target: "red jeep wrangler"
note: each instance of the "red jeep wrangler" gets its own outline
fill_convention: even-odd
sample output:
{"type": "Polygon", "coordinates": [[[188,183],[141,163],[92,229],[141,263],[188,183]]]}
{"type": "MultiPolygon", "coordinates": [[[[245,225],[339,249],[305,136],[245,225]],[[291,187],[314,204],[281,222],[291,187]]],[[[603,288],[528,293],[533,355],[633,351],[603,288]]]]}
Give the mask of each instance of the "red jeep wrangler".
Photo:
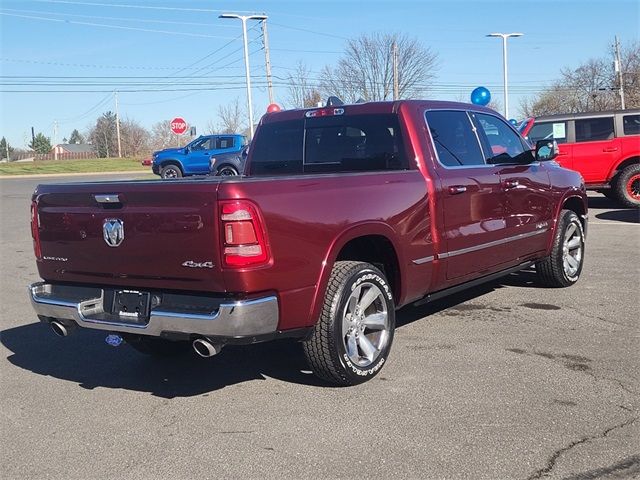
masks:
{"type": "Polygon", "coordinates": [[[640,109],[630,110],[544,116],[526,120],[522,123],[521,132],[534,146],[539,139],[555,139],[561,149],[556,160],[563,166],[581,173],[588,189],[597,190],[609,198],[616,200],[627,206],[640,207],[640,109]]]}

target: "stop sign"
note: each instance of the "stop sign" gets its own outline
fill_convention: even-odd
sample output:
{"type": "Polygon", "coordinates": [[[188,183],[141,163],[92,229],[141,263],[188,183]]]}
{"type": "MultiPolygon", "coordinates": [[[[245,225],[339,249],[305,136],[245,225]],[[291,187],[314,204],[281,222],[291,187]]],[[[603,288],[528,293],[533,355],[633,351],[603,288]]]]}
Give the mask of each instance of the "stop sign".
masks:
{"type": "Polygon", "coordinates": [[[185,120],[181,117],[177,117],[172,120],[171,119],[170,125],[172,132],[178,135],[180,135],[184,134],[187,130],[187,124],[185,120]]]}

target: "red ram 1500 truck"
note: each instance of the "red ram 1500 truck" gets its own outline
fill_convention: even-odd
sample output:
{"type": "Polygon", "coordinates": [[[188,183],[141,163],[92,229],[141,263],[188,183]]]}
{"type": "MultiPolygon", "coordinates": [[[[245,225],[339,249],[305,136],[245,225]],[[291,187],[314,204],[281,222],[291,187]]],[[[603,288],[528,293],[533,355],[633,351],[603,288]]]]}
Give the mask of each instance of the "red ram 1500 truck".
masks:
{"type": "Polygon", "coordinates": [[[64,337],[77,326],[110,332],[109,341],[123,340],[142,352],[162,355],[184,352],[192,347],[202,356],[216,355],[225,344],[258,342],[285,336],[300,339],[311,367],[318,376],[337,385],[354,385],[375,376],[386,361],[393,341],[396,309],[409,303],[429,301],[535,264],[541,282],[560,288],[577,282],[583,266],[587,216],[585,187],[579,174],[562,168],[552,161],[555,149],[543,141],[534,152],[510,124],[492,110],[465,104],[429,101],[398,101],[276,112],[263,116],[241,177],[188,180],[111,182],[37,186],[32,202],[32,232],[41,282],[29,286],[31,301],[40,319],[64,337]]]}

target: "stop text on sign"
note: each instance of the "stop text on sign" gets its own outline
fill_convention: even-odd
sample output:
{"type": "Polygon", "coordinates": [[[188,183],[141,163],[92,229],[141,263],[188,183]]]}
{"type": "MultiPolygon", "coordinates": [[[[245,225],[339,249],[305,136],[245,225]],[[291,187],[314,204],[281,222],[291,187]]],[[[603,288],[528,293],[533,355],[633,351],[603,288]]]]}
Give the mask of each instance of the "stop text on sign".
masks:
{"type": "Polygon", "coordinates": [[[173,133],[179,135],[180,135],[184,134],[187,130],[188,125],[184,119],[180,117],[176,117],[170,122],[170,126],[173,133]]]}

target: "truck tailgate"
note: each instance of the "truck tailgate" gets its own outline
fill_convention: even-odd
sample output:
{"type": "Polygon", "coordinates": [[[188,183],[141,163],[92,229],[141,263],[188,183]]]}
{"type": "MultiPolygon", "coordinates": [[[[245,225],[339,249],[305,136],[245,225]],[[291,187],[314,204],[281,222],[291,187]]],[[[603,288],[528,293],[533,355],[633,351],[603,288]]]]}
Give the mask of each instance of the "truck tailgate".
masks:
{"type": "Polygon", "coordinates": [[[225,291],[219,263],[219,234],[217,224],[217,197],[218,181],[140,181],[47,185],[40,185],[33,194],[37,204],[42,259],[37,262],[41,278],[50,281],[101,284],[133,287],[218,292],[225,291]]]}

